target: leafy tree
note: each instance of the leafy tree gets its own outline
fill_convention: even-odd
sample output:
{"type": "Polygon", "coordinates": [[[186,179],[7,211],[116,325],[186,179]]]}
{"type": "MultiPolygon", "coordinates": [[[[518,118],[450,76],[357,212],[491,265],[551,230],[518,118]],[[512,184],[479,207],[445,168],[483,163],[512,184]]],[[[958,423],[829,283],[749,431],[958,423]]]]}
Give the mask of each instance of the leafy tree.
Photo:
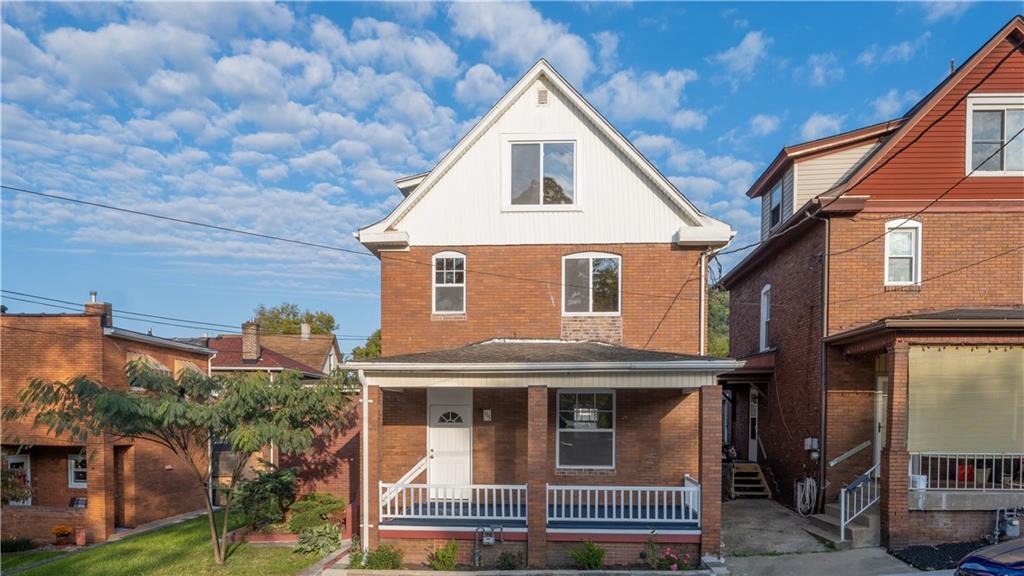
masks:
{"type": "Polygon", "coordinates": [[[301,334],[301,323],[309,323],[312,334],[327,334],[338,328],[338,324],[330,313],[323,311],[300,310],[298,305],[285,302],[280,305],[269,308],[261,304],[254,311],[254,318],[259,324],[262,332],[272,334],[301,334]]]}
{"type": "Polygon", "coordinates": [[[714,288],[709,291],[708,322],[708,354],[716,357],[727,357],[729,353],[729,292],[720,289],[714,288]]]}
{"type": "Polygon", "coordinates": [[[225,562],[230,511],[233,492],[249,460],[255,452],[272,443],[283,453],[296,453],[308,449],[313,443],[316,431],[328,428],[341,421],[349,400],[343,391],[343,379],[339,372],[318,382],[317,386],[304,386],[298,373],[286,371],[271,381],[265,374],[249,373],[210,377],[196,371],[181,371],[177,379],[153,370],[142,361],[132,361],[126,368],[131,389],[107,388],[83,376],[63,382],[34,379],[19,396],[20,401],[5,408],[2,415],[6,419],[22,419],[31,414],[34,423],[59,436],[65,434],[84,443],[88,437],[125,438],[152,441],[171,450],[196,476],[195,490],[202,495],[206,509],[215,563],[225,562]],[[229,444],[235,461],[228,485],[221,487],[225,502],[221,526],[218,531],[208,488],[211,482],[207,446],[214,439],[229,444]]]}
{"type": "Polygon", "coordinates": [[[363,346],[357,346],[353,348],[351,355],[352,359],[359,360],[379,357],[381,353],[381,331],[379,328],[369,337],[363,346]]]}
{"type": "Polygon", "coordinates": [[[5,467],[0,472],[0,505],[6,506],[12,502],[17,502],[29,499],[33,494],[32,488],[28,483],[22,470],[12,470],[5,467]]]}

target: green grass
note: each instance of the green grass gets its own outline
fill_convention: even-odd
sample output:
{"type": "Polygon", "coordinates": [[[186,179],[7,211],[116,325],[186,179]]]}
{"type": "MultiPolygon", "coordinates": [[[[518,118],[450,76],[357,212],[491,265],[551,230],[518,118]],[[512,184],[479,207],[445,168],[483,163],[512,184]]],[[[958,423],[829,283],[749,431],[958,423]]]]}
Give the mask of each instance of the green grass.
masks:
{"type": "Polygon", "coordinates": [[[10,570],[22,566],[30,564],[55,556],[66,553],[59,550],[31,550],[27,551],[14,553],[5,553],[0,560],[0,569],[5,570],[10,570]]]}
{"type": "Polygon", "coordinates": [[[289,576],[316,562],[319,558],[293,553],[290,547],[258,546],[243,543],[232,545],[226,563],[221,566],[214,565],[207,521],[204,516],[186,522],[122,541],[72,554],[69,558],[58,560],[28,571],[22,572],[18,576],[55,576],[71,574],[80,576],[289,576]]]}

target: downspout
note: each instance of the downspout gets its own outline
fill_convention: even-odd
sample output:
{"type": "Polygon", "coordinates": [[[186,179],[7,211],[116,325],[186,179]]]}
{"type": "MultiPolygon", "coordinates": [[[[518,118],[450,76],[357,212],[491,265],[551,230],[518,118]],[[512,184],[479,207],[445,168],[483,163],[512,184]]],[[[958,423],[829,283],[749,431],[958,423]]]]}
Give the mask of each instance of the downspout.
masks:
{"type": "Polygon", "coordinates": [[[824,340],[828,333],[828,313],[829,309],[828,298],[829,273],[830,231],[830,221],[827,217],[822,219],[824,223],[824,250],[822,258],[822,322],[820,372],[820,423],[818,487],[819,492],[817,501],[819,509],[823,509],[825,497],[827,439],[827,356],[828,346],[824,340]]]}
{"type": "Polygon", "coordinates": [[[708,251],[707,249],[700,253],[700,296],[699,347],[699,355],[704,356],[706,347],[706,295],[707,290],[706,281],[706,258],[708,251]]]}
{"type": "Polygon", "coordinates": [[[368,386],[363,369],[358,369],[357,374],[361,387],[362,416],[361,421],[361,488],[362,488],[360,517],[361,523],[361,544],[364,551],[368,550],[369,530],[369,496],[368,473],[369,469],[368,456],[369,443],[367,434],[368,412],[368,386]]]}

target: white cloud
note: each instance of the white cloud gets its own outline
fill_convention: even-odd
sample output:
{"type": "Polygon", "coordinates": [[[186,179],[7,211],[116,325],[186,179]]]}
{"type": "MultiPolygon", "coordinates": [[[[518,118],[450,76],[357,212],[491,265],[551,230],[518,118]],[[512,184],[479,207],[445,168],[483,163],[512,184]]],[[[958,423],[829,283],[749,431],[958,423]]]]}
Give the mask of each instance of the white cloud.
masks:
{"type": "Polygon", "coordinates": [[[816,113],[815,111],[801,126],[800,133],[803,138],[807,140],[813,140],[840,132],[846,115],[816,113]]]}
{"type": "Polygon", "coordinates": [[[455,99],[461,103],[469,105],[478,104],[493,104],[503,95],[506,89],[507,82],[487,64],[476,64],[467,70],[464,77],[457,82],[455,88],[455,99]]]}
{"type": "Polygon", "coordinates": [[[721,70],[720,78],[729,81],[735,91],[741,82],[752,77],[761,61],[766,57],[768,47],[774,40],[767,36],[761,31],[752,31],[747,33],[738,45],[716,54],[709,58],[711,62],[720,66],[721,70]]]}
{"type": "Polygon", "coordinates": [[[269,30],[275,32],[284,32],[292,28],[295,21],[293,13],[286,5],[269,2],[217,2],[193,3],[185,7],[176,2],[140,2],[129,6],[138,16],[149,20],[172,23],[180,27],[199,31],[212,36],[232,36],[242,30],[269,30]]]}
{"type": "Polygon", "coordinates": [[[926,32],[916,39],[904,41],[883,47],[874,43],[859,54],[857,62],[867,67],[872,66],[879,62],[884,63],[903,62],[912,60],[919,50],[925,46],[930,38],[930,32],[926,32]]]}
{"type": "Polygon", "coordinates": [[[827,84],[841,80],[844,76],[844,69],[839,63],[838,58],[832,53],[824,53],[820,54],[812,54],[808,57],[806,68],[803,72],[805,73],[810,84],[821,87],[826,86],[827,84]]]}
{"type": "Polygon", "coordinates": [[[651,120],[668,122],[678,129],[702,128],[707,120],[702,114],[693,110],[680,110],[680,104],[686,84],[697,79],[697,73],[690,69],[678,70],[669,70],[662,74],[648,72],[638,75],[631,69],[618,72],[594,89],[590,99],[611,117],[621,121],[651,120]]]}
{"type": "Polygon", "coordinates": [[[258,169],[257,172],[258,177],[262,180],[274,181],[278,181],[287,177],[289,172],[288,167],[283,164],[278,164],[273,166],[258,169]]]}
{"type": "Polygon", "coordinates": [[[325,52],[350,64],[374,66],[387,71],[397,71],[413,76],[428,78],[451,78],[458,74],[458,56],[448,45],[432,33],[410,34],[398,24],[369,18],[360,18],[353,22],[348,36],[330,21],[325,18],[317,18],[312,27],[312,40],[325,52]]]}
{"type": "Polygon", "coordinates": [[[964,1],[942,0],[928,1],[919,3],[921,7],[925,12],[925,18],[927,22],[932,23],[945,18],[949,18],[955,21],[959,19],[970,6],[971,2],[964,1]]]}
{"type": "Polygon", "coordinates": [[[549,59],[556,68],[576,85],[580,85],[592,70],[593,65],[587,45],[583,38],[570,32],[567,25],[547,19],[527,3],[458,3],[450,4],[448,15],[453,24],[453,32],[460,37],[483,40],[489,44],[486,56],[500,64],[508,64],[524,70],[542,57],[549,59]]]}
{"type": "Polygon", "coordinates": [[[300,142],[295,136],[287,133],[259,132],[236,137],[233,141],[236,146],[245,149],[266,152],[275,152],[296,149],[300,147],[300,142]]]}
{"type": "Polygon", "coordinates": [[[341,161],[333,152],[326,150],[318,150],[300,157],[292,158],[289,162],[291,167],[301,172],[305,172],[317,174],[322,173],[330,173],[337,170],[341,167],[341,161]]]}
{"type": "Polygon", "coordinates": [[[873,111],[872,118],[878,120],[882,120],[896,118],[908,107],[919,100],[920,96],[916,91],[910,90],[901,93],[898,89],[891,89],[870,102],[873,111]]]}
{"type": "Polygon", "coordinates": [[[618,48],[620,40],[618,34],[610,31],[603,31],[591,35],[598,46],[598,61],[602,72],[607,74],[612,72],[618,65],[618,48]]]}
{"type": "Polygon", "coordinates": [[[662,135],[648,134],[639,133],[633,136],[632,139],[633,144],[643,153],[648,156],[657,156],[668,152],[675,148],[676,144],[675,140],[670,137],[662,135]]]}
{"type": "Polygon", "coordinates": [[[280,70],[266,61],[251,55],[234,56],[224,57],[217,61],[214,78],[215,85],[225,94],[240,100],[260,99],[281,100],[287,97],[283,88],[284,82],[280,70]]]}
{"type": "Polygon", "coordinates": [[[714,193],[722,189],[722,184],[718,181],[712,178],[701,176],[675,176],[670,178],[672,182],[683,195],[691,199],[706,199],[714,193]]]}
{"type": "Polygon", "coordinates": [[[764,136],[775,132],[779,127],[781,120],[777,115],[758,114],[750,119],[750,130],[752,135],[757,136],[764,136]]]}

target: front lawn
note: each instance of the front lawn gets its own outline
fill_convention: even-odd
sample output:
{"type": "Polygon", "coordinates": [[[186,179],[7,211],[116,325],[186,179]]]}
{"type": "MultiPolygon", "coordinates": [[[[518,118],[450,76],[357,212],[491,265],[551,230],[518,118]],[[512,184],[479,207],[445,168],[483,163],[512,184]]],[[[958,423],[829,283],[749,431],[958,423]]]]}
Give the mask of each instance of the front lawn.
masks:
{"type": "Polygon", "coordinates": [[[31,570],[19,573],[20,576],[60,576],[70,574],[77,576],[258,576],[290,576],[316,562],[320,558],[296,554],[289,547],[256,546],[244,543],[232,544],[226,564],[217,567],[213,562],[207,518],[204,516],[153,532],[74,554],[31,570]]]}
{"type": "Polygon", "coordinates": [[[60,550],[30,550],[28,551],[13,553],[4,553],[0,559],[0,569],[8,571],[18,567],[34,563],[58,555],[66,553],[60,550]]]}

